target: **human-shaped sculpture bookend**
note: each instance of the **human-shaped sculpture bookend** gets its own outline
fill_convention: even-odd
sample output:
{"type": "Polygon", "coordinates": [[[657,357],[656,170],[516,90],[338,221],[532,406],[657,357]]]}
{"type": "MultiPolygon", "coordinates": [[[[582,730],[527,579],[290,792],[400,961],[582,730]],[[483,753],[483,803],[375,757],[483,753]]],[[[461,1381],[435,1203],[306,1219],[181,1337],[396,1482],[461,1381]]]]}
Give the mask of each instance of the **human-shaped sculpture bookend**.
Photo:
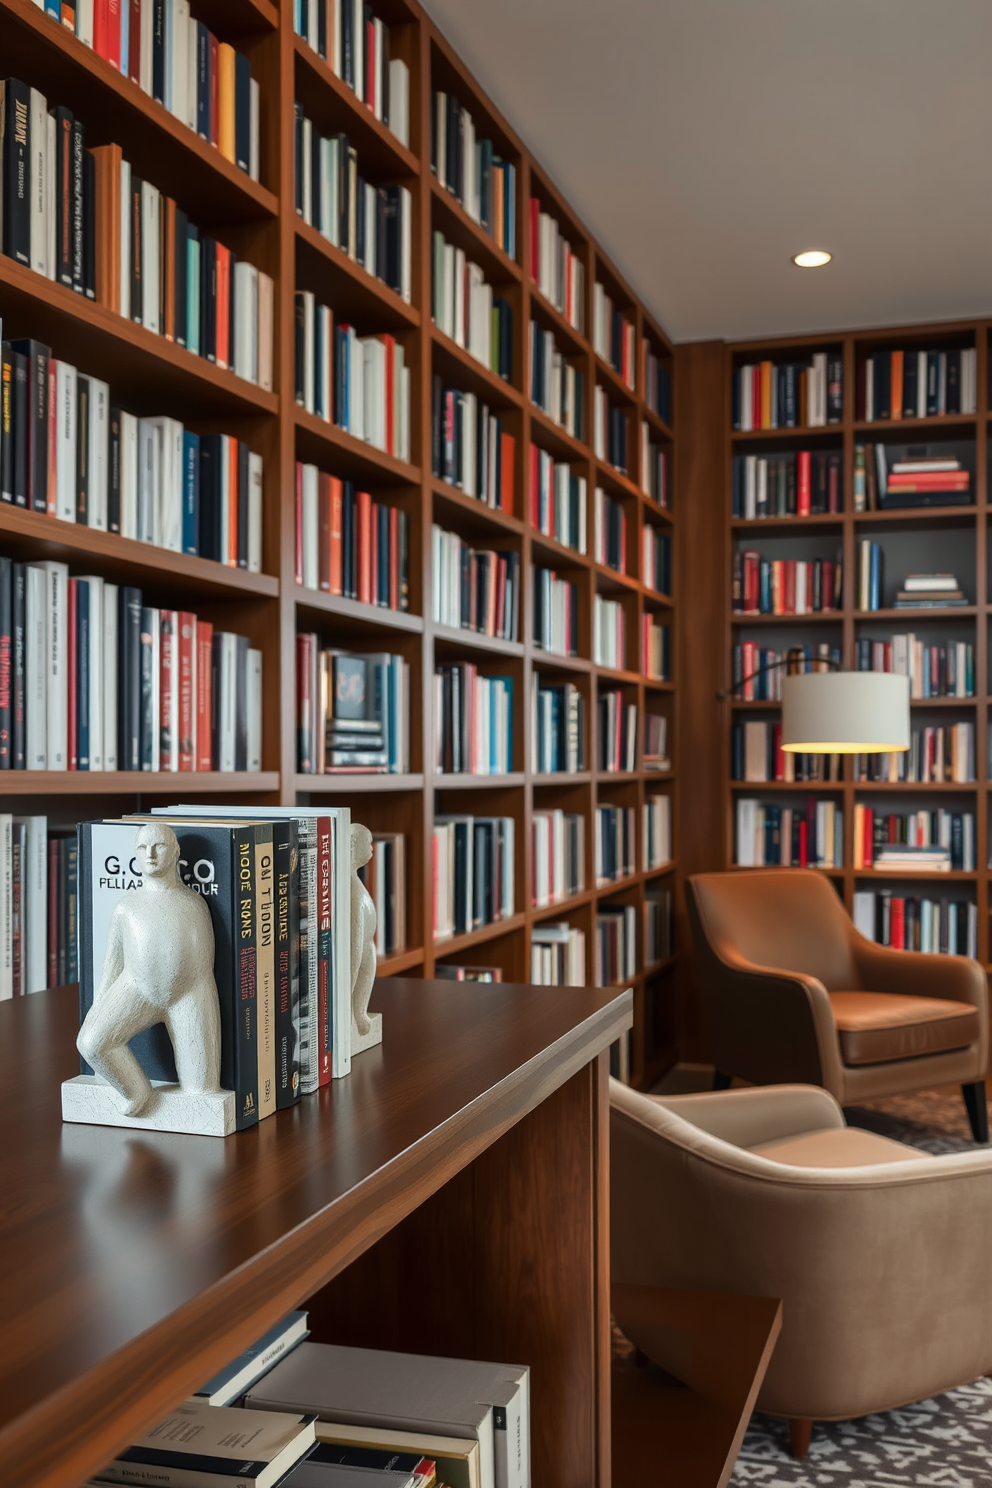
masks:
{"type": "Polygon", "coordinates": [[[214,936],[209,910],[200,895],[183,884],[179,874],[180,847],[174,832],[166,823],[142,824],[135,838],[135,857],[142,876],[141,888],[122,895],[112,912],[101,979],[77,1039],[77,1048],[96,1073],[63,1083],[64,1120],[226,1136],[235,1127],[235,1096],[220,1087],[221,1029],[219,998],[213,972],[214,936]],[[152,1084],[129,1045],[132,1038],[157,1023],[165,1023],[173,1048],[179,1085],[152,1084]]]}
{"type": "Polygon", "coordinates": [[[373,852],[372,834],[365,826],[356,823],[351,826],[351,861],[352,875],[351,912],[352,1016],[352,1056],[377,1045],[382,1041],[382,1014],[369,1014],[368,1007],[375,977],[377,961],[375,943],[377,920],[375,905],[359,875],[359,870],[371,860],[373,852]]]}

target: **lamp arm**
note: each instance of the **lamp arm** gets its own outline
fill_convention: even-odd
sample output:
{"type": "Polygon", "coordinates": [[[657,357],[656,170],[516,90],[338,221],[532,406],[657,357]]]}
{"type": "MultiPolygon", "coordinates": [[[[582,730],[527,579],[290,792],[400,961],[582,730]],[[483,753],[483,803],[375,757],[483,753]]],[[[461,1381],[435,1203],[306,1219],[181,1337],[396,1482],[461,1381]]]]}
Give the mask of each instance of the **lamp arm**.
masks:
{"type": "MultiPolygon", "coordinates": [[[[785,655],[772,662],[765,663],[754,671],[736,682],[732,688],[717,691],[716,698],[721,702],[728,700],[746,683],[771,671],[787,666],[798,666],[799,662],[805,662],[806,658],[802,647],[794,647],[789,649],[785,655]]],[[[812,659],[818,670],[826,669],[839,671],[842,669],[839,661],[829,657],[817,657],[812,659]]]]}

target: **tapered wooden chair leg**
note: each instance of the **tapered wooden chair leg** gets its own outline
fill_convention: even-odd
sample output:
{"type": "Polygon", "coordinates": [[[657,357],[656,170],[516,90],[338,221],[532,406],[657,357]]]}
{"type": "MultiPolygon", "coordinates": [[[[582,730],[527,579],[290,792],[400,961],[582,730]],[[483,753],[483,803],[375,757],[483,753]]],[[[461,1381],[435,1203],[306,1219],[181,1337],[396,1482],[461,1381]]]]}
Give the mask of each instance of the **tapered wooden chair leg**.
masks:
{"type": "Polygon", "coordinates": [[[720,1091],[729,1089],[732,1081],[732,1077],[715,1068],[713,1079],[713,1091],[720,1091]]]}
{"type": "Polygon", "coordinates": [[[791,1455],[795,1458],[802,1458],[808,1455],[811,1443],[812,1425],[812,1420],[792,1418],[789,1421],[791,1455]]]}

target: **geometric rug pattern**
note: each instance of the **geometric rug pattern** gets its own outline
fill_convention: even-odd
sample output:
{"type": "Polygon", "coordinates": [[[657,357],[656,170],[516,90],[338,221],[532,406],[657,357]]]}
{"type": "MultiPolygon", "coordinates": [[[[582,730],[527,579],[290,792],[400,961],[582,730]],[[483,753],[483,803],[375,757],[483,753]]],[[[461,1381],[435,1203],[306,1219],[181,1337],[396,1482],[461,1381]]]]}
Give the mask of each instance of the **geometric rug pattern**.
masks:
{"type": "MultiPolygon", "coordinates": [[[[730,1482],[731,1488],[874,1488],[992,1488],[992,1379],[981,1379],[940,1396],[897,1410],[846,1422],[814,1424],[810,1454],[799,1462],[789,1455],[787,1423],[754,1414],[730,1482]]],[[[846,1111],[847,1122],[938,1155],[974,1149],[960,1091],[956,1088],[878,1100],[846,1111]]]]}

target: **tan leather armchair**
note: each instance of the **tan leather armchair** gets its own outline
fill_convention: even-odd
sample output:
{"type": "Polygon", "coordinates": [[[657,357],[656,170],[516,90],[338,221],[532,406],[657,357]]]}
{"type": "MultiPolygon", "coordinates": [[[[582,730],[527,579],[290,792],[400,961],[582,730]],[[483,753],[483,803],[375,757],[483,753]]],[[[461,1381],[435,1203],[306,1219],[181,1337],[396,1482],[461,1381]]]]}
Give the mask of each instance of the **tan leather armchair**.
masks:
{"type": "Polygon", "coordinates": [[[785,870],[704,874],[689,878],[687,897],[719,1089],[736,1076],[758,1085],[795,1081],[819,1084],[845,1105],[877,1097],[960,1082],[976,1142],[989,1139],[984,1081],[988,1068],[988,986],[982,966],[966,957],[895,951],[866,940],[856,929],[828,880],[806,869],[785,870]]]}
{"type": "MultiPolygon", "coordinates": [[[[847,1127],[837,1102],[823,1090],[808,1085],[739,1090],[676,1098],[647,1097],[614,1081],[611,1085],[611,1273],[614,1284],[694,1289],[781,1298],[782,1329],[757,1400],[759,1409],[791,1419],[796,1454],[808,1448],[810,1421],[856,1417],[920,1400],[992,1372],[992,1157],[988,1150],[933,1158],[871,1133],[847,1127]]],[[[670,1340],[649,1349],[654,1360],[678,1376],[683,1339],[674,1329],[670,1340]]],[[[619,1317],[621,1328],[638,1344],[637,1318],[619,1317]]]]}

